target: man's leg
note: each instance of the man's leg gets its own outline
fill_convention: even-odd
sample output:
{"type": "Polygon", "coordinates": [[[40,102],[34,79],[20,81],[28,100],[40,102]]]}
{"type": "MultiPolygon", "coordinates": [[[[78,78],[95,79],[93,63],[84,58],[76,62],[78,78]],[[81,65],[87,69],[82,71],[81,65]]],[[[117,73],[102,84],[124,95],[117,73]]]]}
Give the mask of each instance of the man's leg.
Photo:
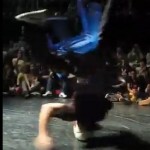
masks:
{"type": "Polygon", "coordinates": [[[67,94],[67,85],[68,87],[67,83],[68,85],[68,80],[67,76],[63,76],[60,80],[61,88],[61,94],[60,92],[59,97],[66,98],[67,97],[66,92],[67,94]]]}
{"type": "Polygon", "coordinates": [[[25,80],[21,81],[21,86],[23,93],[25,97],[26,98],[27,98],[31,95],[30,94],[29,90],[25,81],[23,81],[25,80]]]}
{"type": "Polygon", "coordinates": [[[54,78],[53,80],[50,76],[47,81],[46,92],[47,93],[43,94],[43,96],[47,96],[52,94],[52,89],[54,82],[54,78]]]}
{"type": "Polygon", "coordinates": [[[31,87],[30,92],[32,95],[39,95],[40,93],[39,94],[40,88],[40,82],[38,81],[31,87]]]}
{"type": "Polygon", "coordinates": [[[62,79],[61,84],[62,88],[61,89],[61,94],[60,92],[59,97],[67,98],[65,97],[67,97],[66,93],[67,89],[67,79],[62,79]]]}

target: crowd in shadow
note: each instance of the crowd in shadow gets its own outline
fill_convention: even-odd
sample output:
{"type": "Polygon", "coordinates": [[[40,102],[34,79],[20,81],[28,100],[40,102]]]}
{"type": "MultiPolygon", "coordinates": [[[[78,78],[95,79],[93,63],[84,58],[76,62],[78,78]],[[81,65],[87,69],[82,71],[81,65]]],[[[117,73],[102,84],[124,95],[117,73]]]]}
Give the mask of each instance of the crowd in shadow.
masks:
{"type": "MultiPolygon", "coordinates": [[[[56,63],[44,65],[36,61],[33,55],[29,44],[25,41],[23,37],[20,37],[19,41],[16,42],[10,41],[8,47],[5,46],[3,52],[3,94],[16,95],[22,95],[26,98],[33,96],[40,96],[44,97],[51,96],[57,96],[63,98],[67,98],[73,94],[75,85],[79,82],[87,82],[87,80],[78,77],[77,74],[78,71],[82,72],[84,70],[80,64],[76,65],[72,63],[72,60],[64,59],[65,63],[60,65],[56,67],[56,63]],[[66,68],[67,64],[71,69],[66,68]]],[[[150,52],[143,54],[138,44],[134,44],[129,53],[125,53],[121,47],[117,47],[115,52],[111,54],[112,62],[108,61],[111,59],[106,59],[105,66],[112,69],[110,72],[114,71],[117,72],[117,75],[119,78],[110,89],[108,94],[106,94],[106,98],[116,101],[120,102],[121,101],[128,100],[134,103],[138,103],[140,105],[150,105],[150,52]]],[[[93,68],[86,66],[85,70],[94,70],[94,66],[93,68]]],[[[102,68],[95,68],[95,70],[99,70],[102,68]]],[[[90,78],[92,78],[92,74],[90,71],[90,78]]],[[[87,74],[85,78],[89,78],[87,74]]]]}

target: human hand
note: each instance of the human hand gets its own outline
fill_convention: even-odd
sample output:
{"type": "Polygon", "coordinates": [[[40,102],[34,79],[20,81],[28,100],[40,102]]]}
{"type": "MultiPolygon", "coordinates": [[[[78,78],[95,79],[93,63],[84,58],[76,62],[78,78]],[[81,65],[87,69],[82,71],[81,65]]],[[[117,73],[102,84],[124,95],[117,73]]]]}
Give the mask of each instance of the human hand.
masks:
{"type": "Polygon", "coordinates": [[[54,143],[52,137],[50,137],[46,135],[38,135],[36,139],[34,141],[34,145],[37,150],[53,150],[54,146],[54,143]]]}

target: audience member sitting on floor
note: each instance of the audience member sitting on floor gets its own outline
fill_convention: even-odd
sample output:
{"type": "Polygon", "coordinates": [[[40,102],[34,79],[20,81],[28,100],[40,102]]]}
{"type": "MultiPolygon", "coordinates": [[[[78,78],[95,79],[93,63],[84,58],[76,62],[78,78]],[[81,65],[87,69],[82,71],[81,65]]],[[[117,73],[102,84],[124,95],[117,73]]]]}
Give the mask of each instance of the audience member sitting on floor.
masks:
{"type": "Polygon", "coordinates": [[[59,84],[61,87],[61,94],[60,92],[59,97],[63,97],[63,98],[67,97],[66,92],[67,85],[67,81],[68,73],[67,75],[65,71],[61,72],[57,71],[57,69],[53,69],[49,70],[49,76],[47,80],[46,93],[42,95],[45,96],[52,95],[52,92],[54,88],[55,87],[59,84]]]}
{"type": "Polygon", "coordinates": [[[18,75],[18,73],[19,73],[22,66],[24,65],[25,61],[24,60],[22,51],[19,50],[17,54],[17,57],[12,59],[12,62],[14,69],[15,74],[18,75]]]}
{"type": "Polygon", "coordinates": [[[37,77],[36,73],[34,72],[31,73],[30,66],[31,65],[24,65],[23,67],[22,65],[21,71],[18,76],[17,79],[17,86],[20,87],[26,99],[27,98],[31,95],[29,94],[32,94],[34,92],[40,91],[39,90],[39,88],[40,84],[37,77]]]}
{"type": "Polygon", "coordinates": [[[49,71],[49,75],[44,75],[43,74],[42,79],[46,79],[47,80],[46,87],[46,93],[42,95],[45,97],[46,96],[52,95],[52,92],[54,84],[55,81],[57,76],[56,77],[55,69],[53,69],[53,70],[49,68],[48,71],[49,71]]]}
{"type": "Polygon", "coordinates": [[[116,54],[117,66],[121,66],[122,60],[127,58],[126,57],[126,56],[123,51],[121,47],[117,47],[116,52],[116,54]]]}
{"type": "Polygon", "coordinates": [[[121,76],[125,78],[126,80],[128,76],[128,74],[132,69],[132,67],[131,67],[126,59],[122,59],[121,62],[121,68],[120,66],[121,70],[121,76]]]}
{"type": "Polygon", "coordinates": [[[128,59],[131,66],[137,66],[137,65],[142,58],[143,60],[143,55],[140,49],[138,44],[134,44],[133,48],[132,49],[128,54],[128,59]]]}
{"type": "Polygon", "coordinates": [[[41,91],[41,83],[39,81],[39,71],[37,67],[31,64],[30,67],[31,81],[30,79],[31,89],[30,93],[33,95],[40,95],[41,91]]]}
{"type": "Polygon", "coordinates": [[[138,71],[138,75],[141,76],[143,76],[146,81],[148,81],[150,78],[150,73],[147,66],[146,59],[145,61],[144,59],[140,61],[140,67],[138,71]]]}
{"type": "Polygon", "coordinates": [[[137,77],[136,71],[134,70],[133,69],[130,73],[130,76],[128,80],[127,81],[127,89],[129,94],[129,98],[132,102],[136,102],[138,98],[139,90],[140,89],[139,85],[139,81],[137,77]]]}
{"type": "Polygon", "coordinates": [[[38,67],[39,76],[39,80],[41,87],[41,94],[44,94],[45,90],[46,90],[47,80],[49,78],[49,74],[48,67],[44,65],[41,65],[40,70],[38,67]]]}
{"type": "Polygon", "coordinates": [[[150,106],[150,82],[149,82],[145,90],[146,96],[146,98],[138,102],[138,105],[143,106],[150,106]]]}

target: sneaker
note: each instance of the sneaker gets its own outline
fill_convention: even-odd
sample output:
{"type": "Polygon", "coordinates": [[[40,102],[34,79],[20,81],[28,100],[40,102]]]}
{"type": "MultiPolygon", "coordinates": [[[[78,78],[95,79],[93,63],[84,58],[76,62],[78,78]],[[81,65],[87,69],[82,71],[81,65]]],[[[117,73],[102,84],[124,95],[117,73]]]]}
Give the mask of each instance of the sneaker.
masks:
{"type": "Polygon", "coordinates": [[[38,92],[32,92],[31,95],[36,96],[41,94],[38,92]]]}
{"type": "Polygon", "coordinates": [[[59,95],[60,98],[66,98],[68,96],[64,93],[62,91],[59,95]]]}
{"type": "Polygon", "coordinates": [[[46,93],[41,96],[45,97],[49,95],[52,95],[52,92],[51,91],[47,91],[46,93]]]}
{"type": "Polygon", "coordinates": [[[107,93],[105,96],[106,99],[108,99],[112,98],[115,94],[113,93],[107,93]]]}
{"type": "Polygon", "coordinates": [[[110,98],[110,95],[107,93],[105,96],[106,99],[110,98]]]}
{"type": "Polygon", "coordinates": [[[3,95],[8,95],[8,92],[3,92],[3,95]]]}

